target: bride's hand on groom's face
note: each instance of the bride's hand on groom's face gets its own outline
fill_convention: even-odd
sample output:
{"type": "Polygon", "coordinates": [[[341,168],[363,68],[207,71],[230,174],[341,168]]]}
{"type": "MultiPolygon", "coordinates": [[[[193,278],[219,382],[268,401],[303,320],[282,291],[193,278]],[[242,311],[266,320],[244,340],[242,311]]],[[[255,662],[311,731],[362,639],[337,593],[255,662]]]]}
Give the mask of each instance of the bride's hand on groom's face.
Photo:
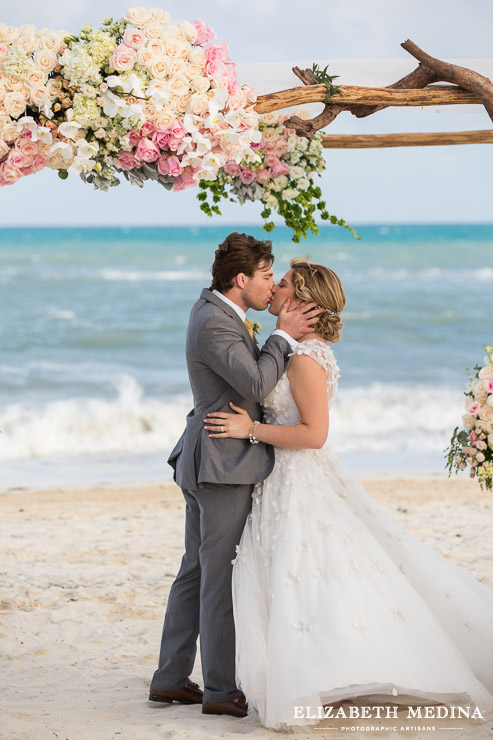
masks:
{"type": "Polygon", "coordinates": [[[243,409],[230,402],[230,407],[237,413],[215,412],[211,412],[204,421],[204,429],[209,432],[208,436],[212,438],[230,438],[245,439],[249,437],[250,429],[252,425],[252,421],[248,413],[243,409]]]}
{"type": "Polygon", "coordinates": [[[324,311],[315,303],[303,304],[295,307],[294,309],[290,310],[291,299],[288,298],[284,303],[279,313],[276,328],[284,331],[296,340],[307,334],[313,332],[313,326],[318,322],[318,316],[324,311]]]}

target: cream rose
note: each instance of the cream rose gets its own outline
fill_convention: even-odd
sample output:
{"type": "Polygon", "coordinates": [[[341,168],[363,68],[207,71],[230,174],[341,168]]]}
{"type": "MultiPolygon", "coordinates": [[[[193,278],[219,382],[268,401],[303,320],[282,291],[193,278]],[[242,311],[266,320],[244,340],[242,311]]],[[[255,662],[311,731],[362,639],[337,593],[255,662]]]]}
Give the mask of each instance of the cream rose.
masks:
{"type": "Polygon", "coordinates": [[[150,21],[157,22],[165,25],[169,23],[172,17],[165,11],[160,8],[153,8],[149,10],[150,14],[150,21]]]}
{"type": "Polygon", "coordinates": [[[161,57],[165,54],[164,42],[160,39],[150,39],[146,44],[145,49],[153,54],[153,55],[161,57]]]}
{"type": "Polygon", "coordinates": [[[169,76],[174,77],[184,76],[186,71],[187,66],[185,61],[181,59],[178,59],[174,61],[170,61],[169,66],[169,76]]]}
{"type": "Polygon", "coordinates": [[[493,420],[493,416],[492,409],[488,406],[490,405],[486,405],[481,408],[479,412],[479,418],[484,422],[489,422],[493,420]]]}
{"type": "Polygon", "coordinates": [[[170,95],[174,96],[179,97],[186,94],[189,90],[189,80],[184,76],[172,78],[169,82],[169,89],[170,95]]]}
{"type": "Polygon", "coordinates": [[[30,94],[29,98],[30,104],[36,107],[41,107],[46,100],[46,93],[44,87],[36,87],[32,86],[30,90],[30,94]]]}
{"type": "Polygon", "coordinates": [[[17,91],[6,93],[4,103],[6,112],[13,118],[16,119],[20,117],[24,112],[26,108],[26,101],[21,93],[17,91]]]}
{"type": "Polygon", "coordinates": [[[185,40],[185,35],[183,31],[179,26],[175,25],[169,25],[167,29],[166,30],[170,37],[181,40],[185,40]]]}
{"type": "Polygon", "coordinates": [[[19,34],[18,28],[11,26],[9,26],[4,23],[0,23],[0,42],[9,44],[14,42],[18,38],[19,34]]]}
{"type": "Polygon", "coordinates": [[[159,39],[161,36],[163,30],[162,25],[158,22],[152,21],[148,21],[145,25],[143,29],[146,39],[159,39]]]}
{"type": "Polygon", "coordinates": [[[479,372],[479,378],[483,380],[487,380],[491,378],[493,378],[493,367],[489,366],[487,366],[482,368],[479,372]]]}
{"type": "Polygon", "coordinates": [[[15,92],[17,92],[22,95],[25,101],[28,102],[30,98],[31,89],[33,89],[29,86],[27,85],[21,85],[21,87],[15,92]]]}
{"type": "Polygon", "coordinates": [[[137,28],[141,28],[150,21],[150,11],[146,8],[139,6],[128,9],[126,13],[123,18],[129,23],[137,28]]]}
{"type": "Polygon", "coordinates": [[[188,111],[196,115],[201,115],[207,111],[209,104],[209,99],[206,93],[194,93],[191,97],[188,103],[188,111]]]}
{"type": "Polygon", "coordinates": [[[57,64],[57,58],[56,54],[52,51],[41,49],[35,53],[34,58],[35,65],[41,70],[47,73],[51,72],[57,64]]]}
{"type": "Polygon", "coordinates": [[[27,54],[31,54],[39,48],[37,40],[34,35],[26,34],[20,34],[18,40],[17,38],[17,43],[22,50],[27,54]]]}
{"type": "Polygon", "coordinates": [[[7,155],[10,150],[10,148],[4,141],[0,139],[0,161],[7,155]]]}
{"type": "Polygon", "coordinates": [[[140,48],[137,53],[137,59],[138,63],[145,67],[149,67],[152,63],[153,59],[153,55],[151,51],[146,48],[140,48]]]}
{"type": "Polygon", "coordinates": [[[195,26],[191,23],[187,21],[185,21],[180,24],[179,28],[183,32],[185,40],[192,44],[194,44],[196,40],[197,36],[197,30],[195,26]]]}
{"type": "Polygon", "coordinates": [[[54,31],[50,29],[43,29],[37,33],[38,43],[38,48],[48,50],[57,53],[60,49],[61,44],[61,40],[59,34],[54,31]]]}
{"type": "Polygon", "coordinates": [[[167,75],[168,69],[168,65],[166,61],[157,57],[154,58],[150,67],[150,71],[153,76],[159,79],[164,79],[167,75]]]}
{"type": "Polygon", "coordinates": [[[179,113],[186,113],[191,95],[192,94],[188,93],[183,95],[178,98],[173,98],[177,109],[179,113]]]}
{"type": "Polygon", "coordinates": [[[12,121],[4,125],[0,130],[0,139],[10,143],[14,141],[18,138],[19,134],[18,127],[17,123],[12,121]]]}
{"type": "Polygon", "coordinates": [[[54,78],[51,78],[46,82],[45,89],[49,98],[53,100],[58,94],[60,90],[60,81],[54,78]]]}
{"type": "Polygon", "coordinates": [[[165,42],[165,53],[167,57],[174,60],[177,59],[187,59],[189,50],[188,45],[184,42],[178,39],[172,39],[165,42]]]}
{"type": "Polygon", "coordinates": [[[47,73],[39,69],[34,68],[28,72],[26,77],[26,81],[29,85],[38,86],[44,85],[47,81],[47,73]]]}
{"type": "Polygon", "coordinates": [[[143,113],[146,119],[151,121],[155,120],[158,113],[156,105],[150,101],[146,101],[143,106],[143,113]]]}
{"type": "Polygon", "coordinates": [[[493,409],[493,394],[491,394],[487,397],[486,402],[486,406],[492,409],[493,409]]]}
{"type": "Polygon", "coordinates": [[[156,127],[160,130],[166,130],[170,125],[172,120],[176,117],[173,112],[160,112],[155,119],[155,123],[156,127]]]}
{"type": "Polygon", "coordinates": [[[4,85],[7,92],[11,92],[19,89],[23,83],[20,80],[13,76],[6,76],[4,79],[4,85]]]}
{"type": "Polygon", "coordinates": [[[194,65],[196,65],[202,69],[205,65],[207,60],[205,52],[199,48],[195,48],[190,52],[189,57],[189,62],[194,65]]]}
{"type": "Polygon", "coordinates": [[[197,65],[190,64],[186,64],[186,62],[183,62],[184,66],[184,74],[190,79],[201,76],[201,68],[197,65]]]}
{"type": "Polygon", "coordinates": [[[207,77],[199,76],[194,78],[190,82],[190,87],[197,92],[203,93],[208,91],[210,87],[210,81],[207,77]]]}

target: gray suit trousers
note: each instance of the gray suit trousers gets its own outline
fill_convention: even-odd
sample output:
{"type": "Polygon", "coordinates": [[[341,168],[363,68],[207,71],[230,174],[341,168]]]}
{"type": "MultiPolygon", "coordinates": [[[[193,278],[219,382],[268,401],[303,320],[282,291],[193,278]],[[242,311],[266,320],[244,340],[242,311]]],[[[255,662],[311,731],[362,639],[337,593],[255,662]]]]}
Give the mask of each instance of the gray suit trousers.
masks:
{"type": "Polygon", "coordinates": [[[210,702],[228,701],[240,695],[235,680],[235,634],[231,591],[232,565],[247,517],[251,509],[253,484],[234,485],[228,484],[206,483],[197,490],[183,490],[186,503],[185,550],[179,572],[171,588],[163,628],[159,664],[151,683],[151,690],[172,691],[183,687],[193,670],[197,638],[199,633],[204,684],[204,700],[210,702]]]}

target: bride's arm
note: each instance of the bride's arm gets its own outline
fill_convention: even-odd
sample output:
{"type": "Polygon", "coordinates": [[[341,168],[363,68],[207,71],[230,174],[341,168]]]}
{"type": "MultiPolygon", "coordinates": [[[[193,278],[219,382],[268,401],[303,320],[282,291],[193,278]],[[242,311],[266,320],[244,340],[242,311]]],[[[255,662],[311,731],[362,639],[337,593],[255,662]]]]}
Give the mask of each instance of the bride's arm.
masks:
{"type": "MultiPolygon", "coordinates": [[[[292,395],[300,414],[300,423],[288,426],[280,425],[258,424],[255,433],[256,440],[280,447],[299,449],[320,449],[327,439],[329,420],[325,370],[317,361],[307,355],[295,355],[291,360],[288,371],[292,395]]],[[[211,413],[204,428],[209,431],[212,438],[248,438],[252,422],[247,413],[236,407],[232,407],[238,410],[238,414],[228,414],[219,412],[211,413]],[[225,432],[216,434],[218,425],[223,425],[225,432]]]]}

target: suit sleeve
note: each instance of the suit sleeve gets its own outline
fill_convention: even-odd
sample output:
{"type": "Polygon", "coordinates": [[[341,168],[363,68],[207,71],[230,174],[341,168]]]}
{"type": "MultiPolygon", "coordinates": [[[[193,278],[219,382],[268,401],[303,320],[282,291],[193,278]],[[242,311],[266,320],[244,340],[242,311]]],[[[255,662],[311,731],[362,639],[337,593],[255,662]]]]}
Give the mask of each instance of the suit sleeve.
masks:
{"type": "Polygon", "coordinates": [[[215,321],[209,320],[203,328],[200,335],[199,348],[200,355],[205,364],[227,382],[245,399],[256,402],[262,402],[275,386],[284,371],[285,361],[291,351],[288,341],[280,336],[270,336],[265,343],[261,350],[261,354],[258,359],[253,357],[240,333],[233,327],[218,326],[215,321]]]}

